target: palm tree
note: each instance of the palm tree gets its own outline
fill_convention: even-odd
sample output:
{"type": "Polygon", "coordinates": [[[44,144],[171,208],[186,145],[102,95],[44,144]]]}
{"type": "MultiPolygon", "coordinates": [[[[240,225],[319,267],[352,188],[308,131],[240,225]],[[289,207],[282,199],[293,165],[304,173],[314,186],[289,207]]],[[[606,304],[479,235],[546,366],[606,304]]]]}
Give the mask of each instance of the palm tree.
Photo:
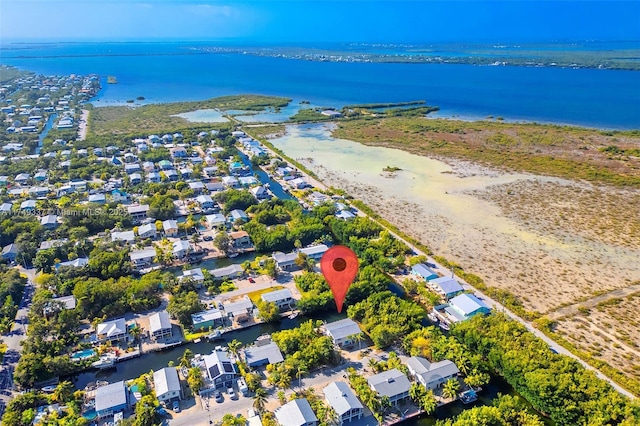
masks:
{"type": "Polygon", "coordinates": [[[232,341],[228,343],[228,348],[230,353],[234,355],[235,358],[238,359],[238,354],[240,349],[242,345],[242,342],[238,341],[237,339],[233,339],[232,341]]]}
{"type": "Polygon", "coordinates": [[[179,365],[183,367],[190,368],[191,366],[191,359],[192,359],[194,355],[192,351],[191,350],[187,348],[184,352],[182,356],[179,360],[179,365]]]}
{"type": "Polygon", "coordinates": [[[376,370],[378,366],[378,361],[377,361],[373,358],[369,358],[368,365],[373,371],[377,371],[376,370]]]}
{"type": "Polygon", "coordinates": [[[364,339],[363,333],[359,333],[349,336],[349,340],[350,340],[353,342],[358,342],[358,347],[359,351],[361,348],[361,344],[364,339]]]}
{"type": "Polygon", "coordinates": [[[138,324],[136,323],[134,327],[132,327],[129,331],[129,335],[130,333],[134,340],[134,342],[137,342],[139,339],[142,332],[142,330],[138,324]]]}
{"type": "Polygon", "coordinates": [[[460,387],[460,385],[457,379],[453,378],[445,382],[442,389],[442,393],[445,398],[456,398],[460,387]]]}
{"type": "Polygon", "coordinates": [[[298,363],[297,368],[298,387],[301,388],[301,377],[303,374],[307,374],[309,372],[307,366],[303,363],[298,363]]]}
{"type": "Polygon", "coordinates": [[[259,412],[263,412],[267,399],[268,395],[267,391],[263,388],[258,388],[255,392],[253,399],[253,407],[259,412]]]}
{"type": "Polygon", "coordinates": [[[57,385],[52,395],[52,399],[60,403],[64,403],[70,401],[73,397],[74,388],[73,384],[69,381],[63,381],[57,385]]]}
{"type": "Polygon", "coordinates": [[[437,402],[432,390],[428,390],[424,396],[420,399],[419,404],[422,409],[428,415],[432,414],[435,410],[437,406],[437,402]]]}

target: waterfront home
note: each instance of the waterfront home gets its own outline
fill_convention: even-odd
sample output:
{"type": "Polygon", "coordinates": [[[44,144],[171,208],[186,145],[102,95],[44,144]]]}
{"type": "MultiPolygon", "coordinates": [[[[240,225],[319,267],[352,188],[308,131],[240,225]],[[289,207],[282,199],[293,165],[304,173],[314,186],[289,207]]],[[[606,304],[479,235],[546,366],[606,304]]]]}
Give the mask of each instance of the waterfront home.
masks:
{"type": "Polygon", "coordinates": [[[192,250],[190,243],[186,240],[178,240],[173,243],[173,256],[178,259],[182,259],[186,257],[192,250]]]}
{"type": "Polygon", "coordinates": [[[207,223],[210,228],[213,229],[217,228],[222,225],[225,225],[227,221],[224,215],[220,213],[216,213],[216,214],[207,215],[206,218],[207,223]]]}
{"type": "Polygon", "coordinates": [[[225,187],[230,188],[239,188],[240,186],[239,180],[236,177],[232,176],[223,176],[222,178],[222,182],[225,187]]]}
{"type": "Polygon", "coordinates": [[[449,301],[449,306],[444,309],[449,319],[454,322],[463,321],[480,314],[487,314],[491,311],[487,305],[472,294],[463,293],[453,298],[449,301]]]}
{"type": "Polygon", "coordinates": [[[335,345],[342,347],[353,345],[355,342],[355,336],[362,334],[362,332],[358,324],[351,319],[345,317],[345,319],[329,323],[323,326],[324,332],[327,336],[331,337],[335,345]]]}
{"type": "Polygon", "coordinates": [[[210,210],[216,207],[216,203],[215,203],[210,195],[199,195],[196,199],[197,202],[203,210],[210,210]]]}
{"type": "Polygon", "coordinates": [[[23,201],[20,206],[20,209],[24,211],[31,211],[35,210],[36,206],[36,200],[25,200],[27,201],[23,201]]]}
{"type": "Polygon", "coordinates": [[[319,422],[308,401],[304,398],[300,398],[289,402],[276,409],[274,412],[276,419],[281,426],[317,426],[319,422]]]}
{"type": "Polygon", "coordinates": [[[156,252],[155,248],[151,247],[152,248],[146,248],[141,250],[137,250],[131,251],[129,256],[131,261],[135,267],[143,267],[150,266],[153,262],[153,261],[156,256],[156,252]]]}
{"type": "Polygon", "coordinates": [[[151,223],[149,224],[145,224],[138,227],[138,234],[140,238],[156,238],[157,232],[156,228],[155,223],[151,223]]]}
{"type": "Polygon", "coordinates": [[[1,257],[6,260],[9,261],[15,261],[17,256],[19,252],[19,246],[13,243],[3,247],[1,257]]]}
{"type": "Polygon", "coordinates": [[[181,280],[186,279],[190,279],[196,283],[201,285],[204,280],[205,279],[204,274],[201,268],[195,268],[193,269],[187,270],[183,270],[183,275],[179,276],[178,279],[181,280]]]}
{"type": "Polygon", "coordinates": [[[52,230],[56,229],[59,225],[58,220],[58,216],[54,214],[50,214],[50,215],[43,216],[40,221],[41,226],[46,229],[48,230],[52,230]]]}
{"type": "Polygon", "coordinates": [[[170,219],[171,220],[166,220],[162,223],[164,235],[168,237],[173,236],[177,236],[179,230],[178,225],[176,220],[170,219]]]}
{"type": "Polygon", "coordinates": [[[244,211],[242,210],[236,209],[231,211],[228,217],[228,221],[232,224],[234,224],[239,220],[244,222],[248,222],[248,217],[244,211]]]}
{"type": "Polygon", "coordinates": [[[60,267],[65,267],[80,268],[86,266],[89,262],[89,258],[87,257],[81,257],[83,258],[78,258],[76,259],[58,263],[54,266],[57,271],[60,267]]]}
{"type": "Polygon", "coordinates": [[[88,200],[89,203],[101,204],[105,204],[106,202],[106,195],[103,193],[96,193],[98,194],[93,194],[89,195],[88,200]]]}
{"type": "Polygon", "coordinates": [[[442,277],[430,280],[427,283],[431,288],[445,299],[449,299],[463,292],[462,286],[453,277],[442,277]]]}
{"type": "Polygon", "coordinates": [[[238,131],[234,131],[230,134],[235,138],[238,139],[246,136],[246,134],[242,131],[236,130],[238,131]]]}
{"type": "Polygon", "coordinates": [[[149,205],[144,204],[146,205],[136,205],[128,206],[127,209],[128,212],[131,216],[134,221],[140,221],[146,219],[149,209],[149,205]]]}
{"type": "Polygon", "coordinates": [[[338,118],[342,116],[343,115],[339,112],[334,110],[324,110],[320,113],[323,115],[327,116],[331,118],[338,118]]]}
{"type": "Polygon", "coordinates": [[[205,330],[214,329],[218,327],[224,326],[224,320],[222,312],[216,308],[192,314],[191,317],[193,325],[194,330],[205,330]]]}
{"type": "Polygon", "coordinates": [[[234,302],[227,302],[223,304],[224,310],[228,317],[237,321],[242,322],[247,320],[251,318],[254,307],[252,302],[249,297],[245,295],[239,299],[234,302]]]}
{"type": "Polygon", "coordinates": [[[294,252],[290,253],[276,252],[272,253],[272,257],[275,261],[278,268],[283,271],[289,271],[297,268],[295,261],[298,257],[298,254],[294,252]]]}
{"type": "Polygon", "coordinates": [[[318,245],[314,245],[299,249],[299,252],[304,253],[307,257],[312,259],[316,261],[319,261],[328,249],[327,245],[321,244],[318,245]]]}
{"type": "Polygon", "coordinates": [[[290,289],[284,288],[286,289],[281,289],[261,294],[261,299],[265,302],[271,303],[275,303],[279,309],[283,309],[290,310],[295,303],[295,299],[293,299],[290,289]]]}
{"type": "Polygon", "coordinates": [[[153,314],[149,316],[149,335],[151,340],[156,341],[159,339],[163,339],[165,338],[172,337],[172,325],[168,313],[165,311],[161,311],[153,314]]]}
{"type": "Polygon", "coordinates": [[[213,278],[220,281],[228,279],[232,279],[241,277],[244,273],[242,266],[238,264],[234,264],[224,267],[210,270],[210,274],[211,274],[213,278]]]}
{"type": "Polygon", "coordinates": [[[293,169],[291,167],[287,166],[288,167],[280,167],[276,169],[276,175],[280,176],[281,177],[293,175],[295,173],[293,169]]]}
{"type": "Polygon", "coordinates": [[[250,191],[254,196],[257,200],[263,200],[270,199],[271,197],[270,193],[262,186],[257,186],[255,187],[250,189],[250,191]]]}
{"type": "Polygon", "coordinates": [[[248,187],[256,185],[259,181],[253,176],[242,176],[244,177],[239,177],[238,180],[239,184],[244,187],[248,187]]]}
{"type": "Polygon", "coordinates": [[[450,379],[457,377],[460,372],[457,366],[451,360],[444,360],[433,363],[424,358],[415,356],[410,358],[405,362],[411,375],[415,377],[415,379],[427,389],[434,390],[450,379]]]}
{"type": "Polygon", "coordinates": [[[348,210],[341,210],[335,214],[336,217],[340,219],[347,220],[353,219],[357,216],[348,210]]]}
{"type": "Polygon", "coordinates": [[[397,405],[409,398],[409,391],[411,384],[406,375],[405,375],[396,368],[368,377],[367,380],[371,388],[382,397],[387,396],[392,405],[397,405]]]}
{"type": "Polygon", "coordinates": [[[287,183],[291,186],[291,188],[299,190],[311,187],[308,183],[304,178],[296,178],[291,180],[287,183]]]}
{"type": "Polygon", "coordinates": [[[278,346],[268,339],[266,340],[257,340],[254,346],[244,347],[243,352],[245,361],[250,368],[255,368],[266,365],[279,363],[284,361],[284,358],[278,346]]]}
{"type": "Polygon", "coordinates": [[[418,263],[412,267],[411,272],[412,274],[425,280],[425,281],[437,279],[439,276],[431,269],[427,266],[421,263],[418,263]]]}
{"type": "Polygon", "coordinates": [[[347,383],[340,381],[334,382],[323,388],[323,393],[328,404],[336,413],[339,416],[337,424],[341,425],[346,422],[350,422],[354,419],[359,419],[362,417],[364,409],[363,405],[355,395],[347,383]]]}
{"type": "Polygon", "coordinates": [[[229,236],[231,240],[231,244],[234,249],[248,249],[252,247],[252,243],[249,234],[245,231],[236,231],[231,233],[230,231],[229,236]]]}
{"type": "Polygon", "coordinates": [[[20,173],[16,175],[14,179],[14,182],[21,185],[25,185],[29,179],[30,177],[31,176],[27,173],[20,173]]]}
{"type": "Polygon", "coordinates": [[[135,241],[135,235],[133,230],[130,231],[114,232],[111,233],[111,238],[112,242],[121,241],[123,241],[127,243],[131,243],[135,241]]]}
{"type": "Polygon", "coordinates": [[[205,331],[216,328],[224,326],[224,314],[219,310],[215,308],[206,310],[191,315],[194,331],[205,331]]]}
{"type": "Polygon", "coordinates": [[[34,180],[37,182],[44,182],[47,178],[47,172],[43,170],[39,171],[34,175],[34,180]]]}
{"type": "Polygon", "coordinates": [[[236,366],[229,358],[226,352],[219,350],[215,350],[209,355],[202,356],[205,365],[206,375],[210,384],[210,387],[214,389],[226,389],[232,387],[237,374],[236,366]]]}
{"type": "Polygon", "coordinates": [[[99,342],[104,342],[108,341],[112,343],[121,341],[122,340],[126,340],[127,336],[127,330],[126,323],[124,318],[121,318],[109,321],[98,324],[96,331],[96,337],[99,342]]]}
{"type": "Polygon", "coordinates": [[[182,399],[182,395],[180,382],[176,367],[166,367],[153,372],[153,381],[155,394],[159,402],[168,405],[173,401],[182,399]]]}
{"type": "Polygon", "coordinates": [[[100,418],[106,417],[125,410],[129,405],[129,391],[124,381],[120,381],[104,386],[98,387],[95,392],[95,408],[97,417],[100,418]]]}

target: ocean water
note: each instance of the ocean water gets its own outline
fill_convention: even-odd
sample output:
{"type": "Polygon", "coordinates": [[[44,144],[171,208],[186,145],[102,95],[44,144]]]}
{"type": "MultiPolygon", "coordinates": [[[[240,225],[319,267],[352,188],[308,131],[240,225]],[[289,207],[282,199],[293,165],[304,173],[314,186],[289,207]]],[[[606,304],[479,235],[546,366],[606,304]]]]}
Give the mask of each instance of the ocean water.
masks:
{"type": "Polygon", "coordinates": [[[249,93],[284,96],[299,100],[307,100],[316,105],[340,107],[347,104],[420,100],[441,107],[440,116],[468,118],[501,117],[505,119],[560,123],[612,129],[640,129],[640,72],[612,70],[435,64],[319,62],[236,53],[203,52],[198,44],[162,43],[67,43],[59,44],[23,45],[17,44],[4,46],[0,56],[0,63],[45,74],[96,73],[105,78],[103,89],[94,101],[95,106],[122,103],[143,95],[146,103],[203,99],[216,96],[249,93]],[[106,75],[116,75],[119,84],[106,84],[106,75]]]}

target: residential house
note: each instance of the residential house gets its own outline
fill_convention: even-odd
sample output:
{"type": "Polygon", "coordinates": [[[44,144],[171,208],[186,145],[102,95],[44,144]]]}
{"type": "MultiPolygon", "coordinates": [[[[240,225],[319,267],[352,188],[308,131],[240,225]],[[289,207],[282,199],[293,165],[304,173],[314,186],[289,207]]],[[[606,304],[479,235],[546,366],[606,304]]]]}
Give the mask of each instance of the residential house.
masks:
{"type": "Polygon", "coordinates": [[[237,178],[233,176],[225,176],[223,177],[222,178],[222,182],[225,187],[230,188],[239,188],[240,184],[237,178]]]}
{"type": "Polygon", "coordinates": [[[205,184],[206,189],[211,192],[219,192],[224,190],[225,188],[223,183],[221,182],[209,182],[205,184]]]}
{"type": "Polygon", "coordinates": [[[174,257],[178,259],[182,259],[186,257],[192,250],[191,244],[186,240],[178,240],[173,243],[173,253],[174,257]]]}
{"type": "Polygon", "coordinates": [[[159,339],[163,339],[165,338],[172,337],[172,325],[168,313],[165,311],[161,311],[153,314],[149,316],[149,333],[151,340],[156,341],[159,339]]]}
{"type": "Polygon", "coordinates": [[[129,179],[131,185],[137,185],[141,183],[142,181],[142,177],[140,173],[134,173],[132,174],[131,174],[129,179]]]}
{"type": "Polygon", "coordinates": [[[54,214],[50,214],[50,215],[43,216],[40,221],[41,225],[46,229],[48,230],[52,230],[56,229],[59,225],[58,220],[58,216],[54,214]]]}
{"type": "Polygon", "coordinates": [[[259,182],[258,181],[254,176],[242,176],[244,177],[239,177],[238,180],[239,184],[244,187],[250,187],[255,185],[259,182]]]}
{"type": "Polygon", "coordinates": [[[208,379],[211,384],[211,388],[218,389],[226,389],[232,387],[237,374],[235,365],[228,357],[227,353],[220,350],[215,350],[209,355],[202,356],[205,365],[206,373],[208,379]]]}
{"type": "Polygon", "coordinates": [[[89,195],[88,200],[89,203],[101,204],[105,204],[106,202],[106,195],[103,193],[96,193],[98,194],[93,194],[89,195]]]}
{"type": "Polygon", "coordinates": [[[406,375],[405,375],[396,368],[368,377],[367,380],[372,390],[376,392],[382,397],[387,396],[392,405],[396,405],[409,398],[409,391],[411,384],[406,375]]]}
{"type": "Polygon", "coordinates": [[[275,303],[280,310],[285,309],[290,310],[295,303],[295,299],[293,299],[291,292],[288,288],[284,288],[286,289],[281,289],[261,294],[261,299],[265,302],[275,303]]]}
{"type": "Polygon", "coordinates": [[[166,220],[162,222],[164,235],[168,237],[173,236],[177,236],[179,231],[177,221],[170,219],[171,220],[166,220]]]}
{"type": "Polygon", "coordinates": [[[336,217],[340,219],[347,220],[353,219],[357,216],[348,210],[339,210],[335,215],[336,217]]]}
{"type": "Polygon", "coordinates": [[[249,297],[245,295],[245,296],[234,302],[223,303],[224,310],[228,317],[234,319],[239,322],[245,321],[251,318],[254,307],[252,302],[249,297]]]}
{"type": "Polygon", "coordinates": [[[157,232],[156,228],[155,223],[151,223],[149,224],[145,224],[138,227],[138,234],[140,238],[156,238],[157,232]]]}
{"type": "Polygon", "coordinates": [[[363,414],[364,408],[362,404],[352,391],[348,384],[342,381],[334,382],[323,388],[323,392],[328,405],[335,411],[338,416],[338,420],[337,424],[341,425],[346,422],[350,422],[355,419],[360,419],[363,414]]]}
{"type": "Polygon", "coordinates": [[[119,189],[115,189],[111,191],[111,196],[114,202],[119,203],[125,203],[130,201],[130,196],[124,191],[119,189]]]}
{"type": "Polygon", "coordinates": [[[130,231],[114,232],[111,233],[111,238],[112,242],[121,241],[123,241],[127,243],[133,243],[135,240],[135,235],[133,230],[130,231]]]}
{"type": "Polygon", "coordinates": [[[458,282],[455,278],[445,276],[428,281],[427,284],[435,291],[447,300],[454,297],[459,294],[463,292],[463,288],[458,282]]]}
{"type": "Polygon", "coordinates": [[[224,326],[224,317],[221,311],[215,308],[204,311],[192,314],[191,317],[194,329],[195,330],[206,330],[213,329],[224,326]]]}
{"type": "Polygon", "coordinates": [[[193,171],[190,167],[179,168],[180,176],[182,179],[186,179],[190,178],[190,177],[193,172],[193,171]]]}
{"type": "Polygon", "coordinates": [[[255,187],[250,189],[250,191],[254,196],[257,200],[266,200],[271,198],[271,194],[262,186],[257,186],[255,187]]]}
{"type": "Polygon", "coordinates": [[[144,204],[146,205],[136,205],[128,206],[127,209],[128,213],[131,215],[133,220],[136,221],[141,221],[147,218],[148,213],[149,209],[149,205],[144,204]]]}
{"type": "Polygon", "coordinates": [[[173,165],[171,161],[167,160],[162,160],[158,162],[158,165],[159,169],[164,170],[169,170],[173,169],[173,165]]]}
{"type": "Polygon", "coordinates": [[[418,263],[412,267],[411,273],[414,275],[423,279],[426,281],[437,279],[439,276],[431,269],[427,266],[421,263],[418,263]]]}
{"type": "Polygon", "coordinates": [[[181,280],[186,279],[190,279],[196,283],[201,285],[205,278],[204,275],[203,270],[200,268],[193,268],[195,269],[187,270],[183,270],[183,275],[179,276],[178,279],[181,280]]]}
{"type": "Polygon", "coordinates": [[[274,412],[276,419],[281,426],[318,426],[319,422],[308,401],[304,398],[300,398],[289,402],[276,409],[274,412]]]}
{"type": "Polygon", "coordinates": [[[19,252],[19,247],[15,244],[12,243],[3,247],[1,257],[4,259],[12,262],[15,261],[17,256],[19,252]]]}
{"type": "Polygon", "coordinates": [[[130,251],[130,257],[131,261],[135,267],[143,267],[150,266],[153,262],[153,261],[156,256],[156,252],[155,248],[151,247],[152,248],[147,248],[140,250],[130,251]]]}
{"type": "Polygon", "coordinates": [[[37,182],[42,182],[46,181],[47,177],[47,172],[43,170],[39,171],[34,175],[34,180],[37,182]]]}
{"type": "Polygon", "coordinates": [[[355,342],[354,336],[362,334],[362,332],[358,324],[351,319],[345,317],[345,319],[329,323],[323,326],[324,331],[327,336],[331,337],[335,345],[342,347],[353,345],[355,342]]]}
{"type": "MultiPolygon", "coordinates": [[[[138,161],[138,157],[132,153],[129,152],[124,154],[124,162],[129,164],[134,163],[135,163],[138,161]]],[[[126,167],[125,165],[125,169],[126,171],[126,167]]]]}
{"type": "Polygon", "coordinates": [[[82,179],[74,179],[69,183],[75,192],[83,192],[87,190],[87,181],[82,179]]]}
{"type": "Polygon", "coordinates": [[[188,157],[187,150],[183,147],[175,147],[170,149],[170,153],[172,158],[175,159],[183,159],[188,157]]]}
{"type": "Polygon", "coordinates": [[[300,190],[309,187],[311,187],[304,178],[296,178],[289,181],[288,184],[294,189],[300,190]]]}
{"type": "Polygon", "coordinates": [[[146,172],[152,172],[156,170],[155,167],[154,163],[150,161],[144,161],[142,165],[142,169],[146,172]]]}
{"type": "Polygon", "coordinates": [[[171,169],[170,170],[166,170],[164,173],[166,177],[169,182],[177,182],[179,179],[179,175],[175,170],[171,169]]]}
{"type": "Polygon", "coordinates": [[[167,404],[167,405],[173,401],[182,399],[182,395],[180,382],[176,367],[166,367],[153,372],[153,379],[155,394],[159,402],[167,404]]]}
{"type": "Polygon", "coordinates": [[[53,248],[61,246],[67,243],[69,241],[66,239],[56,239],[52,240],[48,240],[41,242],[41,243],[38,250],[40,251],[42,250],[46,250],[50,248],[53,248]]]}
{"type": "Polygon", "coordinates": [[[252,243],[249,234],[245,231],[236,231],[231,233],[230,231],[229,236],[232,242],[232,247],[235,249],[248,249],[252,247],[252,243]]]}
{"type": "Polygon", "coordinates": [[[427,359],[415,356],[408,359],[406,363],[410,373],[415,379],[427,389],[434,390],[450,379],[457,377],[460,372],[456,364],[449,360],[444,360],[434,363],[429,362],[427,359]]]}
{"type": "Polygon", "coordinates": [[[64,262],[57,263],[55,266],[56,271],[57,270],[61,267],[65,267],[80,268],[85,266],[88,265],[89,259],[88,257],[81,257],[83,258],[78,258],[64,262]]]}
{"type": "Polygon", "coordinates": [[[141,170],[140,165],[136,163],[132,164],[126,164],[125,167],[125,172],[129,175],[140,172],[141,170]]]}
{"type": "Polygon", "coordinates": [[[161,174],[155,171],[152,171],[147,174],[147,180],[152,183],[160,183],[161,181],[161,174]]]}
{"type": "Polygon", "coordinates": [[[275,261],[278,268],[283,271],[289,271],[297,268],[295,261],[298,258],[298,254],[294,252],[290,253],[275,252],[271,255],[275,261]]]}
{"type": "Polygon", "coordinates": [[[123,317],[115,320],[108,321],[98,324],[96,331],[96,336],[98,341],[103,342],[108,341],[114,343],[122,340],[126,340],[127,336],[127,330],[126,323],[123,317]]]}
{"type": "Polygon", "coordinates": [[[319,261],[328,249],[327,245],[322,244],[318,244],[320,245],[315,245],[299,249],[299,252],[304,253],[307,257],[312,259],[316,261],[319,261]]]}
{"type": "Polygon", "coordinates": [[[98,387],[95,392],[95,408],[97,417],[101,418],[112,415],[116,413],[124,411],[129,405],[129,392],[123,380],[104,386],[98,387]]]}
{"type": "Polygon", "coordinates": [[[31,211],[35,210],[36,206],[36,200],[25,200],[27,201],[23,201],[20,206],[20,209],[24,211],[31,211]]]}
{"type": "Polygon", "coordinates": [[[236,209],[231,211],[228,217],[228,221],[232,224],[237,223],[235,222],[239,220],[245,222],[249,221],[248,220],[248,217],[244,211],[242,210],[236,209]]]}
{"type": "Polygon", "coordinates": [[[210,270],[210,273],[214,279],[218,280],[222,280],[238,278],[242,276],[244,272],[241,265],[233,264],[228,266],[210,270]]]}
{"type": "Polygon", "coordinates": [[[27,173],[20,173],[15,176],[14,180],[16,184],[25,185],[29,179],[30,177],[31,176],[27,173]]]}
{"type": "Polygon", "coordinates": [[[216,213],[218,214],[214,214],[208,215],[206,216],[206,220],[208,225],[211,229],[215,229],[222,225],[226,225],[227,221],[224,215],[220,213],[216,213]]]}
{"type": "Polygon", "coordinates": [[[251,368],[255,368],[270,364],[275,364],[285,361],[282,353],[277,345],[269,340],[264,341],[258,340],[255,345],[244,348],[243,353],[247,365],[251,368]]]}
{"type": "Polygon", "coordinates": [[[203,182],[199,181],[194,181],[196,182],[189,182],[188,184],[190,189],[194,191],[195,194],[200,194],[204,192],[205,190],[205,186],[203,182]]]}
{"type": "Polygon", "coordinates": [[[216,205],[216,203],[215,203],[210,195],[199,195],[196,199],[201,208],[202,209],[206,211],[209,210],[213,209],[216,205]]]}
{"type": "Polygon", "coordinates": [[[37,198],[41,198],[46,196],[50,191],[51,190],[47,187],[41,186],[37,186],[29,188],[28,192],[30,196],[33,196],[37,198]]]}
{"type": "Polygon", "coordinates": [[[478,299],[475,295],[464,293],[452,298],[449,302],[449,306],[445,310],[448,317],[454,322],[463,321],[479,314],[487,314],[490,312],[490,308],[485,303],[478,299]]]}
{"type": "Polygon", "coordinates": [[[8,215],[12,210],[12,204],[8,203],[3,203],[1,204],[0,205],[0,215],[8,215]]]}

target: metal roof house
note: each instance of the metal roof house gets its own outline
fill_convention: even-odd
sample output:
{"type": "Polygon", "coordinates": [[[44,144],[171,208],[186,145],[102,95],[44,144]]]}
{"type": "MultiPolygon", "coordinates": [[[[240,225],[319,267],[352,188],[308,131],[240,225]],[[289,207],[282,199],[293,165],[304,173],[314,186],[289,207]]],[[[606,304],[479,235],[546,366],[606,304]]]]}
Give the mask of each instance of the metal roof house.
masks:
{"type": "Polygon", "coordinates": [[[171,219],[163,221],[162,226],[163,224],[163,230],[166,236],[177,236],[179,230],[178,225],[176,220],[171,219]]]}
{"type": "Polygon", "coordinates": [[[147,248],[130,252],[130,259],[134,266],[138,267],[151,265],[153,261],[156,256],[156,252],[155,248],[147,248]]]}
{"type": "Polygon", "coordinates": [[[319,424],[318,420],[309,403],[306,398],[302,398],[291,401],[275,410],[274,414],[278,422],[282,426],[316,426],[319,424]]]}
{"type": "Polygon", "coordinates": [[[181,399],[181,389],[180,382],[176,367],[166,367],[154,372],[153,377],[154,386],[157,399],[161,402],[169,402],[177,399],[181,399]]]}
{"type": "Polygon", "coordinates": [[[196,313],[191,315],[193,326],[195,330],[200,330],[219,327],[224,325],[223,314],[217,309],[212,309],[196,313]]]}
{"type": "Polygon", "coordinates": [[[245,273],[241,265],[233,264],[228,266],[211,270],[209,271],[215,280],[216,279],[223,280],[229,278],[236,278],[241,276],[245,273]]]}
{"type": "Polygon", "coordinates": [[[412,274],[413,274],[422,278],[425,280],[433,280],[438,278],[438,275],[431,269],[425,265],[421,263],[417,264],[412,267],[412,274]]]}
{"type": "Polygon", "coordinates": [[[274,303],[281,309],[285,308],[290,309],[295,303],[295,299],[293,299],[291,291],[287,288],[273,291],[261,294],[261,299],[266,302],[270,302],[274,303]]]}
{"type": "Polygon", "coordinates": [[[109,341],[113,342],[121,340],[126,339],[127,335],[127,330],[126,323],[124,318],[121,318],[113,320],[104,322],[98,325],[96,329],[96,336],[99,341],[109,341]]]}
{"type": "Polygon", "coordinates": [[[381,396],[387,396],[392,404],[396,405],[409,397],[409,391],[411,384],[406,375],[395,368],[369,377],[367,380],[371,388],[381,396]]]}
{"type": "Polygon", "coordinates": [[[237,373],[235,366],[228,357],[226,352],[215,350],[209,355],[205,355],[203,358],[207,376],[211,384],[210,388],[219,389],[225,389],[233,386],[234,379],[237,373]]]}
{"type": "Polygon", "coordinates": [[[248,366],[253,368],[269,364],[276,364],[284,361],[284,358],[279,348],[275,343],[271,342],[261,345],[257,342],[255,346],[246,347],[243,351],[245,360],[248,366]]]}
{"type": "Polygon", "coordinates": [[[447,300],[461,293],[464,289],[458,282],[455,278],[445,276],[445,277],[436,278],[428,281],[428,285],[435,291],[447,300]]]}
{"type": "Polygon", "coordinates": [[[313,259],[317,261],[321,259],[324,254],[328,249],[327,245],[321,244],[299,249],[299,252],[306,254],[308,257],[313,259]]]}
{"type": "Polygon", "coordinates": [[[339,421],[338,424],[341,425],[346,422],[350,422],[354,419],[360,419],[363,414],[363,406],[350,388],[345,382],[340,381],[338,382],[334,382],[325,387],[323,390],[327,403],[332,407],[339,417],[339,421]]]}
{"type": "Polygon", "coordinates": [[[487,314],[490,312],[490,308],[485,303],[478,299],[475,295],[464,293],[452,298],[449,302],[449,306],[445,310],[446,313],[453,322],[463,321],[479,314],[487,314]]]}
{"type": "Polygon", "coordinates": [[[427,359],[415,356],[408,359],[406,363],[409,370],[410,374],[414,376],[416,380],[428,389],[435,389],[450,379],[457,377],[459,370],[455,363],[449,360],[444,360],[434,363],[429,362],[427,359]]]}
{"type": "Polygon", "coordinates": [[[97,416],[101,418],[120,412],[127,408],[129,404],[129,392],[123,380],[96,389],[95,400],[95,408],[97,416]]]}
{"type": "Polygon", "coordinates": [[[272,256],[275,261],[278,268],[285,271],[291,270],[297,267],[294,261],[298,258],[298,254],[294,252],[290,253],[274,252],[272,256]]]}
{"type": "Polygon", "coordinates": [[[353,336],[361,334],[362,332],[358,324],[351,319],[345,317],[345,319],[326,324],[323,327],[325,331],[325,334],[332,338],[334,344],[342,347],[351,345],[354,343],[353,336]]]}
{"type": "Polygon", "coordinates": [[[253,303],[248,296],[245,295],[237,301],[229,303],[223,304],[224,309],[228,317],[232,318],[240,322],[247,319],[251,316],[254,307],[253,303]]]}
{"type": "Polygon", "coordinates": [[[165,311],[161,311],[153,314],[149,316],[149,332],[151,340],[156,340],[173,336],[172,335],[172,325],[168,313],[165,311]]]}

